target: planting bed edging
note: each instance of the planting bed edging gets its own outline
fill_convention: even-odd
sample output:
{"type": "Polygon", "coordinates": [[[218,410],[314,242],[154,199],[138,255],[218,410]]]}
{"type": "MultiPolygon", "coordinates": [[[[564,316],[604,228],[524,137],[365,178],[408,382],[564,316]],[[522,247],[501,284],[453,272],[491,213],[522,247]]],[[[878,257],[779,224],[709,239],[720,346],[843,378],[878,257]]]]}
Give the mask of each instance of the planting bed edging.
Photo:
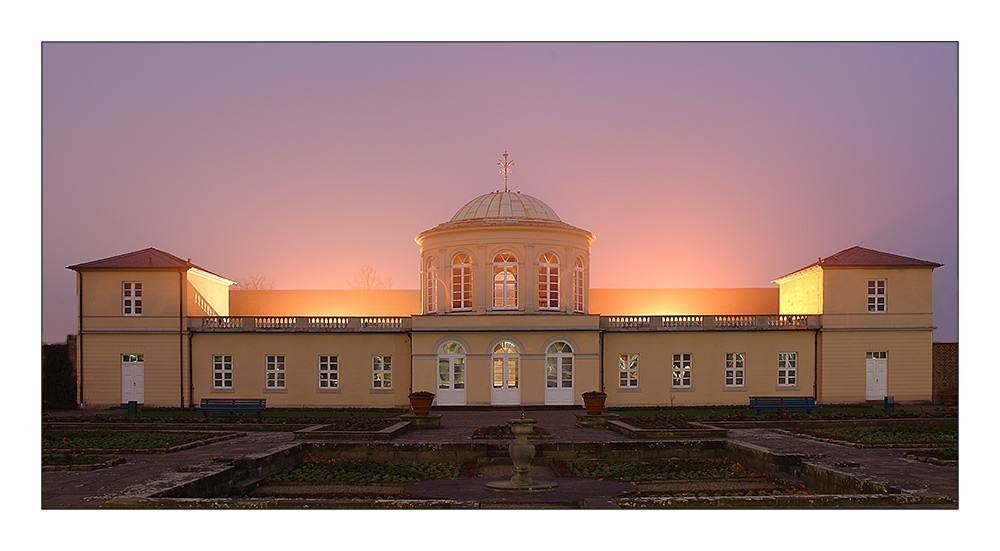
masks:
{"type": "Polygon", "coordinates": [[[127,462],[124,457],[115,457],[98,463],[82,464],[56,465],[42,465],[42,472],[55,471],[91,471],[99,469],[106,468],[127,462]]]}
{"type": "Polygon", "coordinates": [[[890,449],[897,448],[901,449],[914,448],[920,448],[924,449],[933,448],[949,448],[957,446],[957,442],[952,443],[948,442],[943,442],[939,444],[924,442],[897,442],[875,443],[863,443],[830,437],[825,437],[783,430],[784,429],[773,429],[773,432],[789,436],[800,438],[805,438],[817,441],[861,449],[890,449]]]}
{"type": "Polygon", "coordinates": [[[620,420],[607,420],[607,427],[628,437],[638,439],[708,439],[717,438],[721,439],[727,437],[727,430],[696,422],[687,423],[698,428],[692,429],[649,429],[641,428],[620,420]]]}
{"type": "MultiPolygon", "coordinates": [[[[90,448],[54,448],[44,449],[43,452],[49,454],[66,454],[68,453],[95,454],[112,452],[117,453],[170,453],[215,443],[240,437],[246,436],[246,433],[226,432],[212,437],[161,448],[128,449],[130,448],[118,449],[90,448]]],[[[175,432],[188,433],[193,431],[161,431],[152,430],[147,432],[175,432]]],[[[194,431],[199,434],[214,434],[211,432],[194,431]]]]}
{"type": "Polygon", "coordinates": [[[320,425],[316,425],[294,431],[294,437],[297,439],[327,439],[350,440],[389,440],[397,436],[410,429],[412,425],[409,421],[400,421],[384,429],[377,431],[338,431],[324,430],[328,425],[324,424],[320,425]]]}

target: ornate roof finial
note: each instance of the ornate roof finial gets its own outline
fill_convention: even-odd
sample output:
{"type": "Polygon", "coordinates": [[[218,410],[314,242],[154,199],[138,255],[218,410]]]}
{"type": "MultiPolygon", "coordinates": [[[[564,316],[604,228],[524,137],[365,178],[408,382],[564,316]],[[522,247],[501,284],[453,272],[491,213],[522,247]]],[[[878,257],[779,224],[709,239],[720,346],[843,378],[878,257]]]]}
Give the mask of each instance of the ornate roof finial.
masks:
{"type": "Polygon", "coordinates": [[[502,160],[498,159],[498,165],[503,167],[500,173],[504,176],[504,192],[508,192],[508,175],[510,174],[511,168],[516,163],[512,160],[508,160],[508,153],[506,147],[503,155],[504,159],[502,160]]]}

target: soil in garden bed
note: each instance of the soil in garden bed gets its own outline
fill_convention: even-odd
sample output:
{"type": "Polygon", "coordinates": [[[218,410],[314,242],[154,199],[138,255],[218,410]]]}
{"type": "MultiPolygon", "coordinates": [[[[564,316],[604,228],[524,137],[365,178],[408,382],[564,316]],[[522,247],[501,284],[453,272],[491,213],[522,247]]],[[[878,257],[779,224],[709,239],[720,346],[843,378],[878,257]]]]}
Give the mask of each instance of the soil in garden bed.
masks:
{"type": "Polygon", "coordinates": [[[458,477],[461,472],[461,466],[454,463],[428,462],[377,461],[371,460],[322,457],[306,454],[301,463],[274,475],[267,480],[269,485],[314,485],[329,484],[352,485],[391,485],[408,484],[429,479],[458,477]]]}
{"type": "Polygon", "coordinates": [[[556,471],[559,476],[572,476],[602,480],[613,480],[636,483],[651,482],[725,480],[739,480],[764,479],[767,474],[746,469],[739,463],[726,459],[684,459],[677,458],[645,461],[631,460],[609,461],[592,460],[570,461],[564,463],[556,462],[556,471]]]}

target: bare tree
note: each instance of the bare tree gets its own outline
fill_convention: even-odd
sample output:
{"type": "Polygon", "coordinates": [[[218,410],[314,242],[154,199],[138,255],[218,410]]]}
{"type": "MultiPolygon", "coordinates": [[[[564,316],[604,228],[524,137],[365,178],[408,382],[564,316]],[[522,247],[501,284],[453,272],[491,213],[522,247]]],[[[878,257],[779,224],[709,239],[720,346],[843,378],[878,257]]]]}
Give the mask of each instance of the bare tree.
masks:
{"type": "Polygon", "coordinates": [[[352,280],[347,284],[350,289],[359,290],[392,289],[392,284],[391,279],[384,279],[378,275],[375,269],[370,265],[367,264],[362,266],[352,280]]]}
{"type": "Polygon", "coordinates": [[[275,281],[258,274],[252,274],[245,276],[235,278],[236,283],[232,288],[235,290],[272,290],[275,286],[275,281]]]}

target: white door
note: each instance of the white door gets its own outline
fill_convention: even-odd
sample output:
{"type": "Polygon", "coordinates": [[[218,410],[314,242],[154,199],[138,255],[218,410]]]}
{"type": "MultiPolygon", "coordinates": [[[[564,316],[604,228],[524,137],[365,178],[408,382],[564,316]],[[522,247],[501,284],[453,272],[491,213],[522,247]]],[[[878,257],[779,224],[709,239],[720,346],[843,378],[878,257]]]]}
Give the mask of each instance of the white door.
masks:
{"type": "Polygon", "coordinates": [[[142,355],[133,355],[123,354],[121,366],[122,379],[122,403],[127,403],[131,401],[135,401],[140,404],[144,403],[144,368],[142,355]]]}
{"type": "Polygon", "coordinates": [[[573,385],[574,358],[572,349],[568,343],[562,342],[556,342],[549,347],[546,353],[546,374],[545,405],[572,405],[575,399],[573,385]]]}
{"type": "Polygon", "coordinates": [[[438,356],[438,378],[437,405],[466,405],[465,356],[438,356]]]}
{"type": "Polygon", "coordinates": [[[866,355],[866,400],[882,400],[887,394],[887,352],[882,351],[880,352],[868,352],[866,355]]]}
{"type": "Polygon", "coordinates": [[[491,401],[491,405],[520,405],[519,376],[519,352],[517,346],[509,341],[503,341],[495,347],[493,355],[491,401]]]}

